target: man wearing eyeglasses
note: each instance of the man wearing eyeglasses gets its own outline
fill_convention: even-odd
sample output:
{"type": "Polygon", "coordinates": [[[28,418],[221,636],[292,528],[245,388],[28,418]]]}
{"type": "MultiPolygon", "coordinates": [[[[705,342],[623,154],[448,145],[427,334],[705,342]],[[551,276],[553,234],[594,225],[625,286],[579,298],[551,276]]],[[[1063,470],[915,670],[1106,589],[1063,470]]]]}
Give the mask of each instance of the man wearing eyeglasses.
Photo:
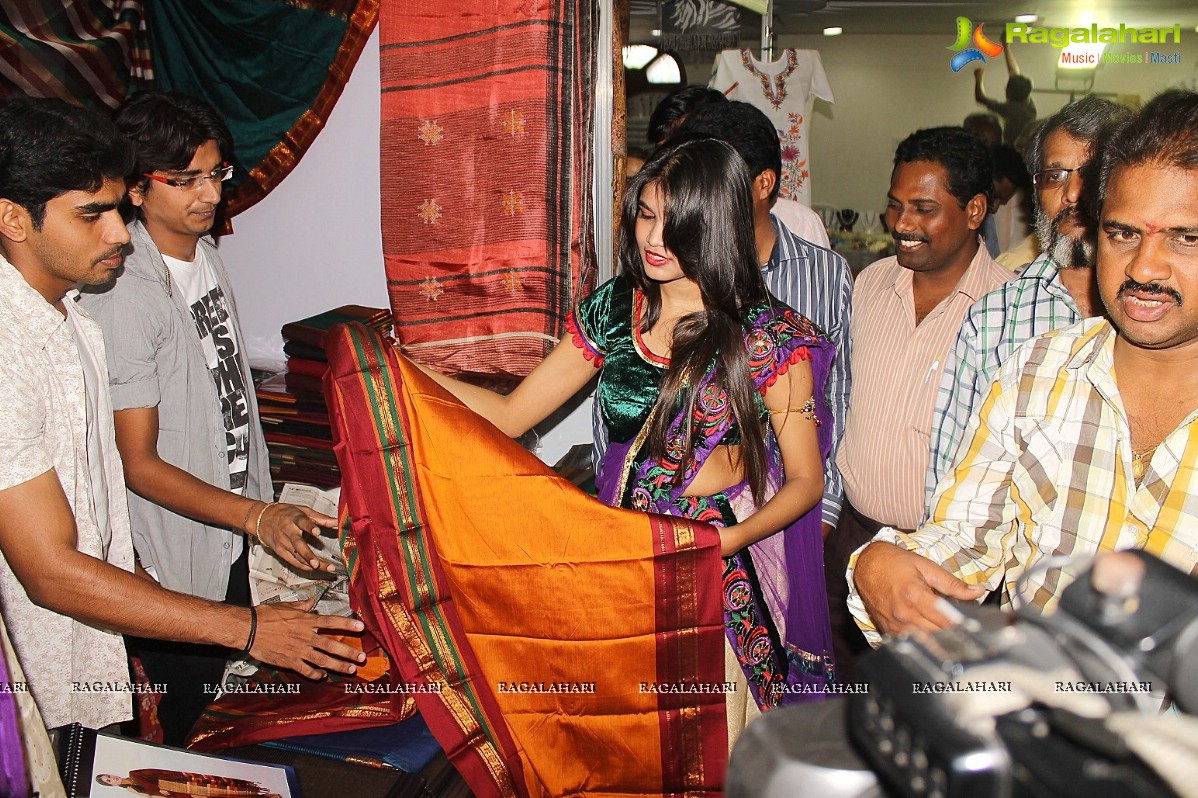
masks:
{"type": "MultiPolygon", "coordinates": [[[[124,462],[135,547],[143,567],[165,587],[212,600],[249,604],[246,535],[254,535],[292,565],[305,569],[318,564],[302,536],[334,525],[336,520],[296,506],[271,503],[273,492],[250,372],[229,279],[210,234],[222,197],[222,183],[231,176],[232,137],[220,114],[200,100],[181,93],[143,92],[125,103],[114,116],[119,129],[135,146],[138,176],[128,194],[138,219],[130,225],[131,247],[123,272],[109,287],[84,295],[83,304],[104,329],[118,447],[124,462]]],[[[134,641],[151,682],[168,685],[158,710],[168,744],[181,744],[210,699],[203,686],[219,683],[227,651],[151,641],[134,641]]]]}
{"type": "Polygon", "coordinates": [[[1036,231],[1044,251],[1014,280],[985,295],[971,307],[962,324],[940,380],[931,429],[931,454],[926,481],[926,497],[929,502],[938,483],[946,474],[977,405],[990,386],[1001,365],[1020,343],[1030,338],[1102,313],[1094,277],[1094,239],[1078,207],[1083,192],[1082,169],[1093,155],[1093,145],[1105,127],[1128,118],[1129,112],[1117,104],[1089,95],[1063,108],[1044,122],[1029,143],[1030,163],[1036,194],[1036,231]]]}

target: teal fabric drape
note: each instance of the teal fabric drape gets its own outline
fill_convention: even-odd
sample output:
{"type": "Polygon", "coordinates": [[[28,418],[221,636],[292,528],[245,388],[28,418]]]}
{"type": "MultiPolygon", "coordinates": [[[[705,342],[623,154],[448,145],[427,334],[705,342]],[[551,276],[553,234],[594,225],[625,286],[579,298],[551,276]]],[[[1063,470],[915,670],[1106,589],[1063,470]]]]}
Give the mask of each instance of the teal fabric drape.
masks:
{"type": "Polygon", "coordinates": [[[61,98],[98,108],[112,108],[143,86],[186,92],[208,101],[226,117],[235,139],[235,174],[225,213],[231,217],[258,202],[290,172],[320,132],[376,22],[379,0],[42,0],[4,0],[0,7],[0,97],[24,95],[61,98]]]}
{"type": "Polygon", "coordinates": [[[358,2],[287,2],[283,0],[205,0],[153,0],[147,3],[147,20],[158,87],[202,97],[224,114],[236,139],[234,190],[226,206],[230,217],[258,202],[294,167],[323,125],[377,19],[377,0],[358,2]]]}

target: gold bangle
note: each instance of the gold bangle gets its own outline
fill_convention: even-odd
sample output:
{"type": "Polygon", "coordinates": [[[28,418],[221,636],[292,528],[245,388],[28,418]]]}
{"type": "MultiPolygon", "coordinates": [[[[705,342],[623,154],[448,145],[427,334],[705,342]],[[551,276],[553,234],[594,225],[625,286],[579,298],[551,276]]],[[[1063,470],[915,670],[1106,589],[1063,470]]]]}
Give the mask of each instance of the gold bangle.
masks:
{"type": "Polygon", "coordinates": [[[263,517],[268,508],[274,504],[273,502],[269,503],[264,502],[262,507],[257,516],[254,525],[253,537],[260,537],[260,525],[263,517]]]}

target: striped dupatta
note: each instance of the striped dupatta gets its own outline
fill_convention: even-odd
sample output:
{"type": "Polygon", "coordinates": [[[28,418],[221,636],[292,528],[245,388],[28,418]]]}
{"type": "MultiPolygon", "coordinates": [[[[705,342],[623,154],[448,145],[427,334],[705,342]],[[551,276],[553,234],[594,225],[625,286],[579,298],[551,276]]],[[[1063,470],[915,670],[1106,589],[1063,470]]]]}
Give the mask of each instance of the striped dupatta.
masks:
{"type": "Polygon", "coordinates": [[[605,507],[570,484],[427,378],[376,332],[357,324],[335,328],[324,340],[331,368],[325,380],[343,483],[341,497],[351,525],[345,544],[354,608],[391,657],[403,681],[417,689],[418,710],[477,796],[619,795],[715,795],[721,791],[727,754],[724,694],[716,689],[724,681],[719,540],[714,528],[692,521],[605,507]]]}

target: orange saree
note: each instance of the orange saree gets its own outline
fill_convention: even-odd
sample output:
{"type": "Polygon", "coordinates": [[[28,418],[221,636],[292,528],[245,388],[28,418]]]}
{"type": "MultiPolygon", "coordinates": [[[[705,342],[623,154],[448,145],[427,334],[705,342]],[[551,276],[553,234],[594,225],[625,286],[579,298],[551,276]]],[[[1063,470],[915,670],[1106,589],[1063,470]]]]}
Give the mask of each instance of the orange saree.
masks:
{"type": "Polygon", "coordinates": [[[345,544],[355,609],[390,656],[403,681],[412,686],[420,713],[477,796],[623,795],[713,795],[721,792],[727,753],[719,543],[716,531],[702,523],[605,507],[566,481],[428,379],[373,330],[352,324],[334,329],[325,339],[331,370],[325,378],[343,484],[341,497],[352,527],[345,544]]]}

